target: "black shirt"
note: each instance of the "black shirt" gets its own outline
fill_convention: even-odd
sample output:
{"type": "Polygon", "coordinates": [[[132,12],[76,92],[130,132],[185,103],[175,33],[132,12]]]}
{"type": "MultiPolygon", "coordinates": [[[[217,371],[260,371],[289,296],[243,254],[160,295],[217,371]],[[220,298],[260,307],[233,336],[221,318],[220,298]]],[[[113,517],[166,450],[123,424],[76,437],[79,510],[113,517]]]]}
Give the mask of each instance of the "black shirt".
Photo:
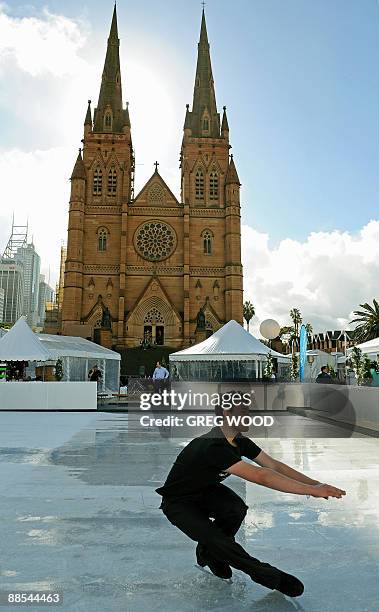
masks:
{"type": "Polygon", "coordinates": [[[317,382],[327,383],[332,382],[332,378],[329,374],[325,372],[322,372],[317,376],[316,381],[317,382]]]}
{"type": "Polygon", "coordinates": [[[102,376],[102,374],[100,370],[98,369],[94,370],[91,370],[89,374],[90,381],[99,381],[102,376]]]}
{"type": "Polygon", "coordinates": [[[171,469],[163,486],[155,490],[165,498],[186,496],[200,493],[210,486],[219,483],[229,475],[225,470],[241,460],[242,456],[252,459],[256,458],[262,449],[251,440],[240,433],[234,438],[236,447],[229,443],[220,427],[214,427],[212,430],[194,439],[180,452],[171,469]]]}

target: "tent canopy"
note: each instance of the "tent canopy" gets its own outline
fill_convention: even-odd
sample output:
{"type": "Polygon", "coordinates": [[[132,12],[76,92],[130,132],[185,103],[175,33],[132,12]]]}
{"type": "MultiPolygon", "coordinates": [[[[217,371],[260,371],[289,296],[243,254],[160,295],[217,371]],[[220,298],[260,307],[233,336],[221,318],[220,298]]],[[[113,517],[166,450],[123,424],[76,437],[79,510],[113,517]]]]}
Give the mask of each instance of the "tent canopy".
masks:
{"type": "Polygon", "coordinates": [[[80,337],[68,336],[45,334],[41,333],[36,335],[43,346],[51,354],[53,359],[55,360],[61,357],[78,357],[99,360],[103,359],[120,361],[121,357],[119,353],[101,346],[95,343],[80,337]]]}
{"type": "MultiPolygon", "coordinates": [[[[363,354],[365,354],[369,355],[372,359],[376,360],[376,355],[379,354],[379,337],[374,339],[373,339],[363,343],[357,345],[357,348],[361,349],[363,354]]],[[[348,355],[351,355],[352,351],[352,347],[347,350],[348,355]]]]}
{"type": "Polygon", "coordinates": [[[249,333],[238,323],[234,320],[231,320],[211,336],[202,342],[180,351],[173,353],[169,356],[170,361],[216,361],[223,360],[227,361],[238,360],[249,360],[266,358],[269,353],[280,362],[288,363],[291,357],[272,350],[249,333]]]}
{"type": "Polygon", "coordinates": [[[50,352],[42,343],[37,336],[31,329],[26,322],[25,317],[21,317],[5,335],[0,340],[0,360],[9,361],[28,361],[45,362],[55,359],[50,352]]]}

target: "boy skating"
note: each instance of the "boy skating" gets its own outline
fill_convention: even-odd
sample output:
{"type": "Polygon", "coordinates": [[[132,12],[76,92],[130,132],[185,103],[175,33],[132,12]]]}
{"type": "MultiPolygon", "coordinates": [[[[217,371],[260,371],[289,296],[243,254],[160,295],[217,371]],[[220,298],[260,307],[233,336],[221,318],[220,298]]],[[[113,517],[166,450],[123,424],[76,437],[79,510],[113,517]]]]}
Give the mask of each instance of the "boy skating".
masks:
{"type": "Polygon", "coordinates": [[[223,424],[192,440],[179,454],[167,477],[165,484],[156,490],[162,497],[161,509],[169,521],[197,543],[196,552],[197,563],[202,567],[208,566],[212,573],[221,578],[227,579],[232,576],[232,567],[241,570],[250,576],[255,582],[293,597],[301,595],[305,587],[299,579],[253,557],[235,541],[235,536],[246,514],[248,507],[238,495],[220,482],[232,473],[246,480],[280,491],[325,498],[332,497],[340,498],[347,493],[339,488],[314,480],[271,457],[242,433],[248,431],[249,427],[241,423],[236,426],[227,423],[226,415],[247,416],[250,410],[243,406],[234,406],[229,410],[224,410],[220,407],[216,407],[216,415],[223,416],[223,424]],[[241,456],[255,461],[259,467],[254,466],[242,460],[241,456]]]}

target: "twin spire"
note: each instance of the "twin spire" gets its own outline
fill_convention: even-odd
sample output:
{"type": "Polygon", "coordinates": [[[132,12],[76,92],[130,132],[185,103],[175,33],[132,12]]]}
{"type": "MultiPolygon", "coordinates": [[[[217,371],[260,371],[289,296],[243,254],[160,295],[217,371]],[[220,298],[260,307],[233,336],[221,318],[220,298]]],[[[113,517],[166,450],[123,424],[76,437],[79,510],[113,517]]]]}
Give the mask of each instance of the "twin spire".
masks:
{"type": "MultiPolygon", "coordinates": [[[[220,115],[217,111],[216,99],[205,16],[203,7],[194,89],[192,111],[187,107],[184,129],[191,130],[191,135],[195,137],[210,137],[215,138],[228,137],[229,129],[225,106],[220,131],[220,115]]],[[[123,132],[125,126],[130,127],[128,107],[123,108],[117,18],[117,11],[115,4],[110,29],[98,103],[94,112],[93,127],[93,132],[123,132]]],[[[92,125],[91,107],[89,102],[84,125],[92,125]]]]}
{"type": "Polygon", "coordinates": [[[187,106],[186,121],[186,128],[191,130],[191,135],[196,137],[207,136],[218,138],[220,137],[220,117],[217,108],[210,54],[210,46],[208,40],[204,8],[202,14],[200,37],[198,45],[198,54],[195,81],[192,110],[191,113],[187,106]]]}
{"type": "Polygon", "coordinates": [[[115,3],[112,19],[109,37],[108,38],[106,56],[104,66],[98,103],[97,107],[94,112],[94,124],[93,128],[94,132],[122,132],[125,126],[130,126],[128,109],[123,109],[122,98],[121,73],[120,67],[119,46],[116,3],[115,3]]]}

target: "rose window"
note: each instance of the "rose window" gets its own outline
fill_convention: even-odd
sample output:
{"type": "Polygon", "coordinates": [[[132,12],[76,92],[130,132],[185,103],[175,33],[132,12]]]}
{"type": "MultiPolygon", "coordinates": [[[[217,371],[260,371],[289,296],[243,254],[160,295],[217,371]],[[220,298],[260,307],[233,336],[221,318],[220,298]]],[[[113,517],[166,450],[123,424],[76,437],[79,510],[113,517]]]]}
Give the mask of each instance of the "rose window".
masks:
{"type": "Polygon", "coordinates": [[[174,252],[176,245],[176,236],[174,230],[167,224],[161,221],[154,221],[143,224],[136,232],[134,241],[136,250],[143,258],[153,261],[159,261],[167,258],[174,252]]]}

